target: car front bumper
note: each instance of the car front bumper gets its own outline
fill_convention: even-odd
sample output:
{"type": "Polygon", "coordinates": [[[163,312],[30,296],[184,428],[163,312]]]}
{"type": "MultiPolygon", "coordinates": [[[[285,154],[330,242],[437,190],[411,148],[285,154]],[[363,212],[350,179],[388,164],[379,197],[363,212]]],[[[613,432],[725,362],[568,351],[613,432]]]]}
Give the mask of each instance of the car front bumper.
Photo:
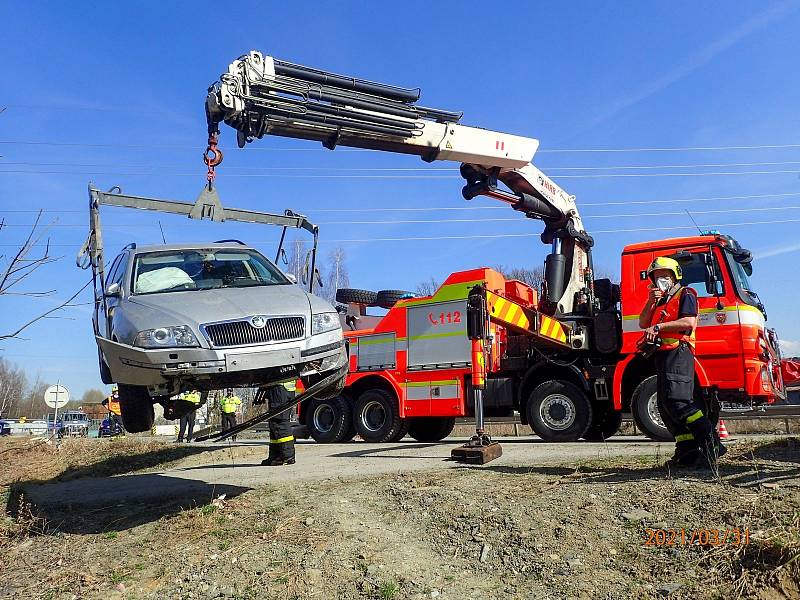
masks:
{"type": "Polygon", "coordinates": [[[299,341],[217,349],[195,347],[190,348],[146,349],[115,342],[96,336],[96,340],[116,383],[145,386],[163,386],[180,379],[208,379],[267,369],[276,370],[285,370],[287,378],[307,372],[324,371],[337,368],[346,362],[346,354],[340,329],[299,341]]]}

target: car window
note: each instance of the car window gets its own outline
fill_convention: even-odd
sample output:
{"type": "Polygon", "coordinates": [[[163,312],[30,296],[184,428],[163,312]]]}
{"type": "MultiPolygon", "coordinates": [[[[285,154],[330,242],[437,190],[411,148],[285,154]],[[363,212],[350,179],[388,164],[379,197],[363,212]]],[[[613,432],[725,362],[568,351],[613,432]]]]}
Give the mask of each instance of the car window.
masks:
{"type": "Polygon", "coordinates": [[[119,276],[120,268],[121,267],[123,254],[120,254],[115,258],[110,267],[107,271],[106,280],[106,286],[110,285],[110,284],[115,282],[119,283],[116,278],[119,276]]]}
{"type": "Polygon", "coordinates": [[[163,251],[137,254],[135,260],[132,276],[133,293],[140,294],[236,287],[246,287],[291,284],[274,264],[257,252],[249,250],[211,248],[163,251]]]}

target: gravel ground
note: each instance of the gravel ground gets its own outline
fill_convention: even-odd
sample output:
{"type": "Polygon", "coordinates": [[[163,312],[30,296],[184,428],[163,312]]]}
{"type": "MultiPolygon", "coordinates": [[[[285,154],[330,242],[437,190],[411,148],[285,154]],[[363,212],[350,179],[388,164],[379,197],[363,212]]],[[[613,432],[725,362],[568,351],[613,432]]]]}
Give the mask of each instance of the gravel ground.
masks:
{"type": "Polygon", "coordinates": [[[50,446],[0,448],[0,480],[8,506],[0,532],[0,598],[342,598],[346,599],[579,598],[800,598],[800,444],[787,438],[739,445],[722,461],[718,477],[706,472],[668,473],[650,456],[588,458],[534,467],[497,464],[319,480],[277,482],[208,503],[177,498],[160,504],[116,504],[77,511],[40,510],[19,493],[21,482],[148,471],[166,463],[175,469],[198,461],[182,447],[127,442],[98,449],[79,441],[57,452],[50,446]],[[748,529],[748,544],[719,544],[646,544],[652,530],[684,530],[687,543],[693,531],[748,529]]]}

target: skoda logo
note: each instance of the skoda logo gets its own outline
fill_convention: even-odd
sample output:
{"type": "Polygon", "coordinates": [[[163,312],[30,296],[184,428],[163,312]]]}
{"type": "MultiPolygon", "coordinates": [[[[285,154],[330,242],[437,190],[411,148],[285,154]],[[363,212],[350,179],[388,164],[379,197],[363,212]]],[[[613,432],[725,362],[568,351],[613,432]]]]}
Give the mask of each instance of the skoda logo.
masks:
{"type": "Polygon", "coordinates": [[[267,322],[266,317],[258,315],[253,317],[252,317],[250,321],[253,327],[261,329],[265,327],[267,322]]]}

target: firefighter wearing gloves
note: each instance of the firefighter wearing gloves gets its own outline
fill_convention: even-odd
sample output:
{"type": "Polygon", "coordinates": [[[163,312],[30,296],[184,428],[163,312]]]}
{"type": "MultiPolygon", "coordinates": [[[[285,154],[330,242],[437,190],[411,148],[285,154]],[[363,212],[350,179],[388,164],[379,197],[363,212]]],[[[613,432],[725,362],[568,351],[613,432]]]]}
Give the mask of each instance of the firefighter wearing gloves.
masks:
{"type": "MultiPolygon", "coordinates": [[[[291,410],[287,408],[287,410],[269,420],[269,432],[270,436],[268,457],[261,464],[265,466],[279,466],[295,464],[295,440],[290,422],[291,418],[291,410]]],[[[294,401],[296,386],[294,380],[280,384],[272,385],[264,390],[268,403],[268,410],[272,410],[289,405],[294,401]]]]}
{"type": "Polygon", "coordinates": [[[715,467],[718,456],[725,451],[717,442],[713,427],[705,411],[694,401],[694,379],[695,375],[694,356],[698,309],[696,293],[693,289],[681,285],[682,271],[677,261],[667,257],[658,257],[649,266],[647,274],[652,283],[648,300],[640,315],[639,326],[644,329],[647,342],[660,344],[654,356],[657,374],[657,400],[658,408],[666,427],[676,439],[675,455],[667,464],[671,467],[691,467],[700,461],[704,466],[715,467]]]}
{"type": "Polygon", "coordinates": [[[191,404],[194,408],[180,417],[180,423],[177,441],[179,443],[183,442],[185,432],[187,442],[191,441],[195,424],[196,410],[201,403],[202,398],[200,392],[195,389],[190,392],[182,395],[179,399],[191,404]]]}
{"type": "MultiPolygon", "coordinates": [[[[222,432],[226,431],[236,425],[236,413],[242,403],[241,399],[233,393],[233,389],[227,389],[220,401],[220,408],[222,415],[222,432]]],[[[233,436],[232,440],[236,441],[236,436],[233,436]]]]}

